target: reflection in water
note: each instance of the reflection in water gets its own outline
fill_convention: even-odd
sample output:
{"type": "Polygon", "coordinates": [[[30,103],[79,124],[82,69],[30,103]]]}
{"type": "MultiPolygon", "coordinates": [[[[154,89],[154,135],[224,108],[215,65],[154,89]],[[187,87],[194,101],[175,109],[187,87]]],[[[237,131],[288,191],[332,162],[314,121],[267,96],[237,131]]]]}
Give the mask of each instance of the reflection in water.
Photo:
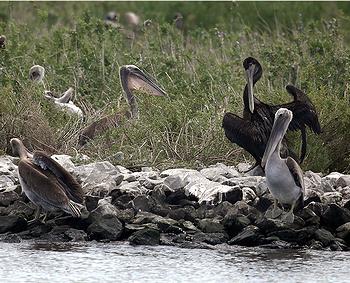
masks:
{"type": "Polygon", "coordinates": [[[279,250],[256,248],[245,248],[225,245],[217,246],[215,250],[191,249],[182,249],[174,247],[160,246],[139,246],[133,247],[123,243],[111,243],[105,244],[93,242],[85,243],[47,243],[43,242],[35,243],[26,242],[19,244],[0,243],[0,282],[117,282],[221,282],[348,282],[348,271],[350,267],[350,254],[343,252],[324,252],[305,250],[279,250]]]}

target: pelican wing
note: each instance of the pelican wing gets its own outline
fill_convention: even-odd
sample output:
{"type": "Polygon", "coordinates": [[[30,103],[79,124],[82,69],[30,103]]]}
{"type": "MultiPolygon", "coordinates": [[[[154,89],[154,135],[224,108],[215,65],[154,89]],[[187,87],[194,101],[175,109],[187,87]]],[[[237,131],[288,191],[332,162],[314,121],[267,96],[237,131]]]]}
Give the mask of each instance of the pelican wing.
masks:
{"type": "Polygon", "coordinates": [[[286,164],[291,174],[294,179],[297,186],[301,188],[301,195],[299,201],[300,201],[301,209],[304,205],[305,187],[304,188],[303,174],[301,169],[297,162],[292,158],[291,157],[287,157],[286,162],[286,164]]]}
{"type": "Polygon", "coordinates": [[[255,124],[250,121],[245,120],[232,113],[226,113],[224,116],[222,126],[224,129],[226,137],[232,142],[235,143],[246,150],[260,163],[262,156],[263,156],[268,138],[265,133],[258,128],[255,124]]]}
{"type": "Polygon", "coordinates": [[[147,81],[142,75],[138,73],[130,73],[128,77],[128,85],[129,89],[140,90],[144,91],[152,95],[157,96],[164,96],[165,92],[158,87],[156,87],[156,84],[154,80],[149,76],[147,76],[147,81]]]}
{"type": "Polygon", "coordinates": [[[34,163],[40,166],[44,170],[49,170],[57,179],[57,180],[64,190],[67,195],[69,199],[77,203],[82,204],[84,201],[84,194],[81,186],[68,171],[44,152],[40,151],[35,151],[33,157],[34,163]]]}
{"type": "Polygon", "coordinates": [[[56,100],[57,102],[62,103],[67,103],[72,99],[74,90],[71,86],[69,89],[58,98],[56,100]]]}
{"type": "Polygon", "coordinates": [[[43,202],[48,204],[51,206],[65,210],[67,209],[69,201],[65,193],[61,187],[56,181],[49,178],[40,171],[43,170],[39,167],[26,160],[21,160],[18,165],[19,174],[28,187],[35,196],[43,202]]]}

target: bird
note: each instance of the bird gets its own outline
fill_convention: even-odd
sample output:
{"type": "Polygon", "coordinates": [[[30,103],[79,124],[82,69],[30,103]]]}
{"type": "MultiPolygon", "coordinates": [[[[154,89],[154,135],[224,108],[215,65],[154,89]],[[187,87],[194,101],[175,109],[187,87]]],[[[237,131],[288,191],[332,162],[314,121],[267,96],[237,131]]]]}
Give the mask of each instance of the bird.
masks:
{"type": "MultiPolygon", "coordinates": [[[[293,85],[287,85],[286,89],[289,94],[293,96],[294,100],[288,103],[277,105],[270,105],[263,102],[254,96],[253,90],[255,83],[262,77],[262,68],[259,62],[255,58],[249,57],[244,60],[243,64],[246,74],[247,83],[244,89],[243,99],[244,103],[243,118],[240,117],[233,113],[228,112],[224,115],[222,124],[226,137],[233,143],[235,143],[249,152],[254,158],[256,162],[248,171],[256,167],[261,165],[261,159],[264,153],[266,145],[273,123],[275,114],[278,109],[283,107],[292,111],[294,115],[289,127],[291,131],[300,130],[302,139],[300,162],[302,162],[306,153],[306,125],[315,133],[319,134],[322,132],[315,107],[307,95],[293,85]]],[[[295,159],[299,159],[293,151],[289,149],[284,138],[281,147],[283,157],[290,155],[295,159]]]]}
{"type": "Polygon", "coordinates": [[[41,209],[45,209],[46,213],[43,221],[45,221],[48,211],[57,210],[61,210],[75,217],[81,217],[81,210],[84,206],[84,194],[81,186],[70,173],[43,151],[34,151],[32,155],[25,147],[20,139],[16,138],[11,138],[10,143],[11,147],[14,154],[19,156],[20,160],[18,164],[18,174],[22,190],[25,194],[37,207],[34,219],[28,222],[33,222],[39,219],[41,209]]]}
{"type": "MultiPolygon", "coordinates": [[[[71,114],[75,114],[82,118],[83,118],[83,113],[81,109],[73,103],[72,99],[74,90],[71,86],[68,90],[59,97],[55,97],[55,96],[52,91],[44,90],[44,97],[54,102],[55,105],[59,108],[71,114]]],[[[45,68],[39,65],[35,65],[30,68],[29,75],[30,80],[31,80],[37,83],[42,83],[44,87],[45,90],[46,88],[44,83],[45,73],[45,68]]]]}
{"type": "Polygon", "coordinates": [[[182,30],[184,29],[184,19],[182,14],[178,12],[176,13],[175,14],[173,19],[173,23],[177,29],[182,30]]]}
{"type": "Polygon", "coordinates": [[[6,36],[4,35],[0,35],[0,48],[5,48],[6,46],[6,36]]]}
{"type": "Polygon", "coordinates": [[[71,86],[70,88],[59,97],[55,97],[53,93],[50,91],[45,91],[44,93],[44,97],[54,102],[55,105],[59,108],[65,111],[70,114],[75,114],[82,118],[83,118],[83,113],[81,109],[73,103],[72,99],[74,90],[71,86]]]}
{"type": "Polygon", "coordinates": [[[118,16],[117,12],[113,11],[111,11],[107,13],[104,20],[105,26],[109,26],[117,28],[121,27],[120,26],[120,24],[118,22],[118,16]]]}
{"type": "Polygon", "coordinates": [[[162,88],[158,86],[154,79],[150,75],[143,71],[135,65],[122,65],[119,70],[121,84],[125,98],[130,108],[129,110],[119,112],[106,116],[99,120],[95,121],[84,128],[82,130],[79,135],[78,145],[81,147],[98,135],[103,133],[108,130],[119,126],[124,120],[137,119],[139,118],[139,112],[137,100],[133,92],[136,90],[140,90],[151,95],[158,96],[167,96],[166,92],[162,88]]]}
{"type": "Polygon", "coordinates": [[[282,218],[286,223],[294,223],[294,209],[298,203],[303,207],[304,201],[305,190],[302,170],[296,161],[291,157],[281,158],[280,154],[281,144],[283,138],[293,117],[293,112],[285,108],[281,108],[276,111],[274,122],[268,142],[262,160],[261,164],[265,169],[265,173],[267,185],[274,199],[274,203],[272,211],[268,210],[265,215],[268,218],[277,218],[281,213],[277,206],[278,201],[282,205],[287,204],[291,206],[289,212],[282,216],[282,218]]]}
{"type": "Polygon", "coordinates": [[[139,16],[133,12],[126,12],[124,15],[125,20],[128,26],[132,28],[134,30],[138,28],[140,24],[141,21],[139,16]]]}

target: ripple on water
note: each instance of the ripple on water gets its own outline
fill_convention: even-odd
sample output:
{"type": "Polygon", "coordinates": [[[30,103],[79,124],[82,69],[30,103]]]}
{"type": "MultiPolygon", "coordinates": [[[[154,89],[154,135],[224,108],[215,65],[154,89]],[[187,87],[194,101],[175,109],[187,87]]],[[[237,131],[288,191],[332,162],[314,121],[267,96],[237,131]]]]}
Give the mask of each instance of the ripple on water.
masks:
{"type": "Polygon", "coordinates": [[[49,243],[42,242],[36,243],[25,242],[18,244],[0,243],[0,282],[123,282],[252,282],[348,282],[348,272],[350,268],[350,253],[301,250],[277,250],[257,248],[230,247],[225,245],[219,246],[215,250],[193,249],[183,249],[175,247],[161,246],[140,246],[134,247],[124,243],[49,243]]]}

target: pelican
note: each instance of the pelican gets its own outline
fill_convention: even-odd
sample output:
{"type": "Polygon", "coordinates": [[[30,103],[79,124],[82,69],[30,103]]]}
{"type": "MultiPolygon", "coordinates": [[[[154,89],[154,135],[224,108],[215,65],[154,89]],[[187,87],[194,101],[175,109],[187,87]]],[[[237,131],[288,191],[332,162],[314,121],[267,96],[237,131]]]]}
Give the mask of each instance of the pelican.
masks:
{"type": "Polygon", "coordinates": [[[140,90],[155,96],[167,96],[166,92],[161,88],[157,84],[151,76],[134,65],[125,65],[120,67],[119,74],[120,72],[120,80],[124,95],[125,98],[131,110],[122,111],[112,114],[92,123],[83,129],[79,136],[78,146],[82,146],[92,139],[96,136],[112,128],[118,127],[125,118],[126,120],[139,118],[139,112],[137,100],[133,93],[134,90],[140,90]]]}
{"type": "Polygon", "coordinates": [[[45,73],[45,68],[39,65],[35,65],[31,67],[29,71],[29,76],[30,80],[31,80],[37,83],[43,83],[43,81],[45,73]]]}
{"type": "Polygon", "coordinates": [[[281,204],[287,204],[291,206],[290,211],[281,218],[289,223],[294,223],[294,217],[293,210],[299,201],[302,207],[303,205],[305,191],[302,172],[301,168],[293,158],[289,157],[285,159],[281,158],[280,154],[281,144],[283,138],[293,117],[293,115],[291,111],[285,108],[281,108],[276,112],[273,126],[271,132],[262,160],[261,164],[265,169],[266,179],[267,185],[274,199],[274,206],[272,211],[267,213],[266,217],[273,218],[279,216],[280,212],[277,206],[277,201],[281,204]]]}
{"type": "Polygon", "coordinates": [[[5,35],[1,35],[0,38],[0,48],[5,48],[6,44],[6,36],[5,35]]]}
{"type": "MultiPolygon", "coordinates": [[[[255,97],[253,92],[255,83],[262,77],[262,68],[259,62],[250,56],[244,60],[243,65],[246,72],[247,83],[245,87],[243,97],[244,103],[243,118],[228,112],[224,116],[222,125],[224,129],[226,137],[232,142],[237,144],[249,152],[253,156],[256,161],[255,165],[251,169],[261,164],[261,159],[265,151],[266,144],[268,140],[273,123],[275,113],[278,109],[283,107],[292,111],[294,116],[289,126],[290,131],[301,130],[302,143],[300,161],[302,162],[306,153],[306,125],[315,133],[318,134],[322,133],[315,108],[308,96],[300,90],[291,85],[287,85],[286,89],[289,94],[293,96],[294,100],[289,103],[278,105],[271,105],[264,103],[255,97]]],[[[297,157],[288,147],[284,139],[281,146],[283,157],[290,155],[297,159],[297,157]]]]}
{"type": "Polygon", "coordinates": [[[137,28],[140,24],[140,17],[133,12],[126,12],[124,15],[126,23],[129,24],[127,25],[133,28],[133,29],[137,28]]]}
{"type": "Polygon", "coordinates": [[[83,118],[83,114],[82,110],[71,101],[73,94],[74,90],[71,86],[69,89],[58,98],[54,97],[53,93],[50,91],[45,91],[44,97],[48,99],[53,101],[58,108],[62,109],[67,112],[75,114],[82,118],[83,118]]]}
{"type": "MultiPolygon", "coordinates": [[[[80,209],[84,206],[83,192],[81,187],[68,171],[67,171],[59,164],[44,152],[40,151],[36,151],[32,154],[28,152],[20,139],[16,138],[12,138],[10,142],[13,152],[20,157],[18,168],[19,179],[22,189],[31,202],[33,202],[37,207],[35,218],[31,221],[35,221],[39,218],[41,209],[44,209],[46,212],[59,209],[70,214],[74,217],[80,217],[81,213],[80,209]]],[[[46,213],[44,219],[46,219],[46,213]]]]}
{"type": "Polygon", "coordinates": [[[173,22],[176,28],[180,30],[183,30],[184,26],[184,22],[183,15],[181,13],[177,12],[174,17],[173,20],[173,22]]]}
{"type": "Polygon", "coordinates": [[[104,19],[105,26],[110,26],[116,28],[121,28],[120,24],[118,22],[118,16],[117,12],[113,11],[109,11],[105,17],[105,21],[104,19]]]}

